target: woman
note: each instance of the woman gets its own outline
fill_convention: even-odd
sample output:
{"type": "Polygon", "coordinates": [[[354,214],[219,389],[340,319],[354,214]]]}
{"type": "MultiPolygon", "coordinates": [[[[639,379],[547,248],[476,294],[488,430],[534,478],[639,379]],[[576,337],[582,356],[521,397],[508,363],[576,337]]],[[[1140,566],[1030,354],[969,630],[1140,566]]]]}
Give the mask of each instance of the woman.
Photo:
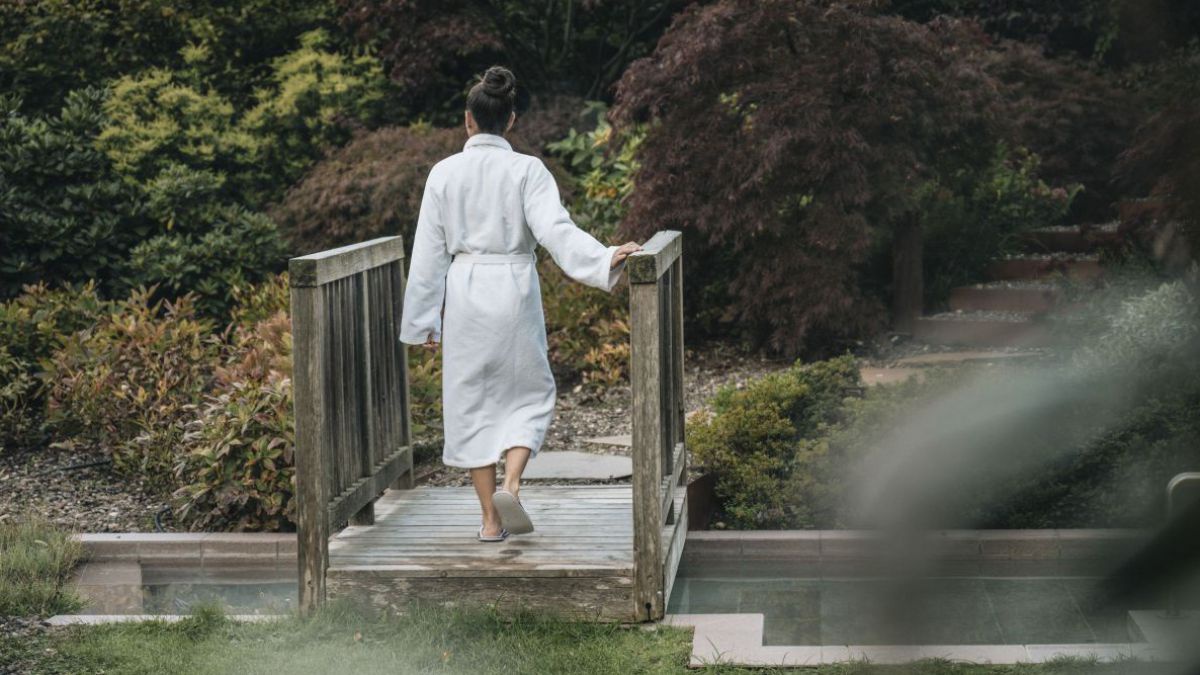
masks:
{"type": "Polygon", "coordinates": [[[587,285],[611,291],[629,254],[641,249],[636,243],[608,247],[575,226],[561,202],[554,178],[538,158],[514,152],[503,136],[515,123],[515,76],[503,67],[491,67],[469,91],[465,120],[468,137],[463,151],[436,164],[428,176],[418,220],[402,317],[401,341],[436,349],[439,340],[443,347],[444,464],[468,469],[483,511],[477,539],[487,542],[503,541],[508,535],[530,532],[534,529],[518,498],[521,475],[528,460],[537,454],[553,416],[556,392],[547,356],[547,343],[534,248],[540,243],[569,276],[587,285]],[[503,455],[506,466],[503,489],[496,491],[496,464],[503,455]]]}

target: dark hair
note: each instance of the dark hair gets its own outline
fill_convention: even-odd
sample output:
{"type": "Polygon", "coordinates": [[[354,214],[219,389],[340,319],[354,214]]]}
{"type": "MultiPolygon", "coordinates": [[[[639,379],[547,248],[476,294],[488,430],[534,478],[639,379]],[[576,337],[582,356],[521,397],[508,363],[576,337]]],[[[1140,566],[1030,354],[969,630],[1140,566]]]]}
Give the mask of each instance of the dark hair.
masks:
{"type": "Polygon", "coordinates": [[[467,97],[467,106],[481,132],[500,135],[505,132],[510,116],[514,110],[516,99],[516,78],[510,70],[501,66],[492,66],[485,71],[476,84],[471,87],[467,97]]]}

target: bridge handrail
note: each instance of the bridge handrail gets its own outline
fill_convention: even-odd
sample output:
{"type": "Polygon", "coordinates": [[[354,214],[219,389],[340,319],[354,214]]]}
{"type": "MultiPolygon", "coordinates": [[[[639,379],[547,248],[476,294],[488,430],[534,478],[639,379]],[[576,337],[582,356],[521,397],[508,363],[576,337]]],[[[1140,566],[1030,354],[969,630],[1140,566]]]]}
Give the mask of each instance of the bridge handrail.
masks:
{"type": "Polygon", "coordinates": [[[343,523],[368,524],[374,521],[374,502],[386,487],[412,487],[412,461],[407,356],[398,334],[405,280],[401,237],[385,237],[289,260],[292,314],[296,435],[296,493],[300,608],[307,612],[324,601],[329,537],[343,523]]]}
{"type": "Polygon", "coordinates": [[[686,537],[686,500],[687,454],[684,439],[682,235],[679,231],[660,231],[644,244],[643,251],[630,256],[626,267],[630,283],[632,423],[634,558],[634,596],[639,615],[648,620],[662,618],[686,537]]]}

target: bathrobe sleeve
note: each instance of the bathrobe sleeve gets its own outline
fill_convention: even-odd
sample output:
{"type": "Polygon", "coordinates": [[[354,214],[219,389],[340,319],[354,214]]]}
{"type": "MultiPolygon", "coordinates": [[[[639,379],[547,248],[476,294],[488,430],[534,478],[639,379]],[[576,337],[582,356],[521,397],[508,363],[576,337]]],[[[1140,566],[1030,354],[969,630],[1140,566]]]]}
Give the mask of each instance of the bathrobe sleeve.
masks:
{"type": "Polygon", "coordinates": [[[435,190],[430,187],[434,181],[432,172],[425,186],[412,248],[412,254],[403,307],[400,338],[402,342],[410,344],[423,344],[432,333],[434,341],[441,341],[443,303],[445,295],[447,272],[452,259],[447,249],[442,214],[435,190]]]}
{"type": "Polygon", "coordinates": [[[547,249],[558,266],[570,277],[581,283],[611,292],[624,268],[624,261],[614,269],[610,269],[611,261],[617,246],[605,246],[589,234],[576,226],[562,203],[557,186],[551,173],[540,160],[533,159],[523,189],[524,210],[526,221],[538,243],[547,249]]]}

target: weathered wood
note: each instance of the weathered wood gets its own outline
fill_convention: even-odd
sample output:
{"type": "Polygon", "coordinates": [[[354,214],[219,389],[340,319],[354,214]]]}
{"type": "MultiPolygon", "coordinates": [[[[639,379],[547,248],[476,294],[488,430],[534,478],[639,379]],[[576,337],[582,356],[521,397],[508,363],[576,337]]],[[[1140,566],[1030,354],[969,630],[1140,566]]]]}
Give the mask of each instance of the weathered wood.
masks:
{"type": "Polygon", "coordinates": [[[685,545],[688,528],[687,499],[686,490],[681,495],[674,504],[674,511],[677,515],[674,523],[665,527],[663,532],[664,546],[664,574],[665,586],[664,593],[669,601],[685,545]]]}
{"type": "Polygon", "coordinates": [[[657,284],[631,284],[631,361],[632,413],[632,474],[634,578],[634,594],[635,612],[640,620],[652,620],[662,615],[665,603],[664,599],[661,531],[663,516],[660,489],[663,472],[660,449],[663,443],[662,388],[666,384],[661,377],[662,352],[661,347],[660,293],[657,284]]]}
{"type": "Polygon", "coordinates": [[[301,585],[299,606],[308,613],[327,596],[324,584],[331,531],[345,522],[363,527],[376,521],[375,500],[388,486],[402,482],[401,476],[412,471],[412,451],[406,442],[407,396],[401,394],[404,379],[403,350],[397,336],[402,283],[395,283],[395,275],[402,277],[403,248],[399,237],[389,237],[294,259],[290,262],[292,292],[295,369],[298,547],[301,585]]]}
{"type": "Polygon", "coordinates": [[[289,261],[289,274],[290,284],[294,287],[316,287],[374,268],[379,267],[404,258],[402,238],[398,236],[390,236],[294,258],[289,261]]]}
{"type": "Polygon", "coordinates": [[[666,230],[658,232],[643,245],[643,250],[628,256],[626,264],[626,272],[631,284],[654,283],[661,277],[682,254],[682,233],[678,231],[666,230]]]}
{"type": "Polygon", "coordinates": [[[625,576],[599,577],[540,577],[534,576],[500,577],[481,577],[475,574],[441,576],[436,578],[407,576],[400,572],[390,578],[379,572],[369,577],[360,573],[331,570],[328,581],[331,593],[354,602],[365,604],[375,609],[397,614],[406,613],[412,606],[431,605],[446,607],[493,607],[505,613],[525,611],[579,620],[632,621],[638,619],[630,613],[630,578],[625,576]]]}
{"type": "MultiPolygon", "coordinates": [[[[329,511],[329,522],[340,523],[370,504],[411,465],[411,448],[405,447],[399,449],[377,467],[368,475],[361,478],[349,486],[340,494],[330,499],[328,507],[329,511]]],[[[369,523],[353,523],[357,524],[371,524],[369,523]]]]}
{"type": "Polygon", "coordinates": [[[323,356],[325,351],[320,321],[324,307],[319,289],[300,287],[291,290],[291,312],[293,320],[294,397],[296,433],[296,450],[297,550],[300,610],[308,613],[324,601],[328,538],[326,470],[324,448],[327,444],[326,409],[323,356]]]}

